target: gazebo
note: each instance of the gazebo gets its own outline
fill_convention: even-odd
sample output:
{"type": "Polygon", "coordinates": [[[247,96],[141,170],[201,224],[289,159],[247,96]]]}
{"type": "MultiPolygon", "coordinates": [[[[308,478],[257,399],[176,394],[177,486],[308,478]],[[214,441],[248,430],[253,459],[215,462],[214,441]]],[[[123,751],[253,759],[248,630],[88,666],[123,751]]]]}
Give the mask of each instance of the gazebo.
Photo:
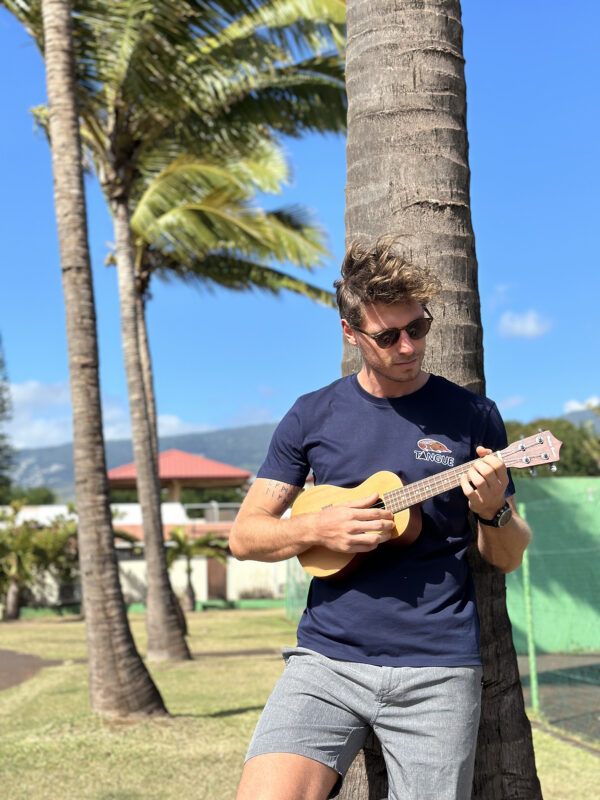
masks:
{"type": "MultiPolygon", "coordinates": [[[[175,449],[171,449],[160,453],[158,458],[159,474],[161,488],[166,488],[168,493],[167,502],[180,502],[181,488],[215,488],[244,487],[251,477],[252,473],[227,464],[175,449]]],[[[110,489],[136,489],[136,467],[134,462],[107,471],[110,489]]]]}

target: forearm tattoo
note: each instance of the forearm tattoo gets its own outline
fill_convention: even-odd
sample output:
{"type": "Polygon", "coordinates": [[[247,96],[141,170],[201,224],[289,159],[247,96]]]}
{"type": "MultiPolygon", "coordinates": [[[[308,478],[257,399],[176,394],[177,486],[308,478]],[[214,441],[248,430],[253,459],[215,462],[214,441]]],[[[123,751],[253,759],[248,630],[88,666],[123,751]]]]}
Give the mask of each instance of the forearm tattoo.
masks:
{"type": "Polygon", "coordinates": [[[290,485],[273,480],[268,482],[266,489],[266,493],[270,496],[274,498],[279,502],[284,503],[288,506],[294,499],[298,492],[298,488],[290,485]]]}

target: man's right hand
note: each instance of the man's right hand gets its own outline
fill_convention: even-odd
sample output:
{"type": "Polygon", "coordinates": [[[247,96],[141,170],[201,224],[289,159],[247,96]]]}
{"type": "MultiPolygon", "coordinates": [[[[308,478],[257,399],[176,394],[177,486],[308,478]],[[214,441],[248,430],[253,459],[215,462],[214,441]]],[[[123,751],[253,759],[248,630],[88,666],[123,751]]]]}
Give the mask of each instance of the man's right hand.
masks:
{"type": "Polygon", "coordinates": [[[373,507],[380,497],[376,492],[366,497],[331,506],[311,515],[315,538],[315,543],[336,551],[355,553],[368,552],[392,538],[395,529],[392,513],[385,509],[373,507]]]}

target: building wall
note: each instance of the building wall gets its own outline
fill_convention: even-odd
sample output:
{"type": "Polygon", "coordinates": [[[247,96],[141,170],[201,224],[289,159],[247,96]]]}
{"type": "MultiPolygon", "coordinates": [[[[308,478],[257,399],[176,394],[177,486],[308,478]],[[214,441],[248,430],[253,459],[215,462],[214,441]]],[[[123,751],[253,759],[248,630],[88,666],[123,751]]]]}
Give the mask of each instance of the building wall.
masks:
{"type": "MultiPolygon", "coordinates": [[[[227,557],[226,575],[226,600],[233,601],[249,598],[265,597],[282,599],[285,595],[286,562],[268,563],[249,561],[240,562],[231,556],[227,557]]],[[[121,583],[126,604],[145,602],[146,594],[146,564],[143,557],[134,556],[128,557],[122,554],[119,559],[121,583]]],[[[209,601],[208,592],[207,561],[205,557],[197,557],[192,560],[192,582],[198,603],[209,601]]],[[[187,584],[186,561],[183,557],[176,560],[170,569],[170,576],[173,589],[178,596],[182,595],[187,584]]]]}
{"type": "MultiPolygon", "coordinates": [[[[268,563],[249,561],[240,562],[229,555],[226,568],[226,598],[230,601],[257,597],[280,598],[285,597],[286,562],[268,563]]],[[[146,598],[146,565],[143,555],[135,554],[130,548],[117,545],[117,551],[123,595],[127,604],[144,603],[146,598]]],[[[226,538],[232,522],[209,522],[205,519],[189,519],[184,508],[180,503],[163,503],[162,512],[165,534],[172,526],[181,526],[192,534],[201,535],[205,529],[214,530],[226,538]]],[[[138,504],[113,504],[112,509],[115,516],[114,528],[126,530],[142,540],[141,510],[138,504]]],[[[18,521],[33,520],[42,525],[49,524],[59,515],[76,520],[76,516],[64,505],[26,506],[20,512],[18,521]]],[[[192,580],[198,603],[209,600],[208,589],[207,563],[205,557],[197,557],[192,560],[192,580]]],[[[35,589],[35,602],[41,605],[55,606],[67,601],[61,597],[60,589],[49,576],[46,581],[35,589]]],[[[180,557],[169,570],[174,592],[181,597],[187,585],[186,560],[180,557]]],[[[75,594],[69,593],[77,602],[80,597],[80,587],[76,586],[75,594]]]]}

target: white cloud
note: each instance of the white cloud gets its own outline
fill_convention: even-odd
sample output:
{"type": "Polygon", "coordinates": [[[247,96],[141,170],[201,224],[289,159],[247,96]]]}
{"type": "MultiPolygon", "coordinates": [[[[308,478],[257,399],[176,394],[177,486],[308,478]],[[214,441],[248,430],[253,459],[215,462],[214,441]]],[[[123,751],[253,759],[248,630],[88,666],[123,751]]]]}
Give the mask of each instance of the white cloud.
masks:
{"type": "Polygon", "coordinates": [[[510,291],[512,287],[510,284],[498,284],[493,287],[493,289],[489,300],[490,308],[495,309],[507,302],[510,291]]]}
{"type": "Polygon", "coordinates": [[[230,420],[228,427],[233,427],[255,425],[269,423],[276,420],[271,409],[258,405],[246,404],[239,407],[235,415],[230,420]]]}
{"type": "Polygon", "coordinates": [[[175,415],[169,414],[159,414],[157,421],[159,436],[163,437],[183,434],[188,433],[195,433],[202,432],[213,429],[210,426],[197,423],[188,423],[183,421],[175,415]]]}
{"type": "Polygon", "coordinates": [[[551,327],[552,323],[548,320],[543,319],[537,311],[530,310],[521,314],[514,312],[508,311],[503,314],[500,319],[499,328],[500,335],[504,337],[534,338],[538,338],[545,334],[551,327]]]}
{"type": "Polygon", "coordinates": [[[68,382],[59,382],[48,384],[43,384],[38,381],[31,380],[21,384],[12,383],[9,387],[14,408],[23,407],[32,410],[38,408],[45,408],[51,406],[63,407],[70,404],[70,391],[68,382]]]}
{"type": "Polygon", "coordinates": [[[106,440],[116,440],[129,439],[131,434],[130,420],[128,407],[118,398],[112,397],[102,397],[102,411],[104,436],[106,440]]]}
{"type": "Polygon", "coordinates": [[[515,395],[510,397],[506,398],[502,401],[498,402],[498,406],[500,411],[504,412],[512,409],[521,405],[525,402],[527,398],[523,396],[519,395],[515,395]]]}
{"type": "MultiPolygon", "coordinates": [[[[21,384],[10,384],[10,391],[12,402],[12,417],[4,426],[4,430],[12,445],[18,449],[35,448],[62,444],[72,441],[72,419],[69,387],[68,382],[63,382],[44,384],[38,381],[28,381],[21,384]]],[[[131,429],[127,402],[115,397],[102,397],[102,411],[105,440],[129,439],[131,435],[131,429]]],[[[172,435],[209,430],[210,426],[200,423],[185,422],[174,414],[160,414],[158,418],[159,436],[172,435]]]]}
{"type": "Polygon", "coordinates": [[[9,388],[12,402],[12,418],[5,423],[5,431],[12,445],[17,449],[57,445],[72,440],[72,428],[69,386],[67,382],[44,384],[37,381],[28,381],[21,384],[10,384],[9,388]]]}
{"type": "Polygon", "coordinates": [[[563,409],[563,413],[569,413],[579,411],[587,410],[600,407],[600,397],[597,396],[593,396],[582,402],[575,400],[570,400],[565,403],[563,409]]]}

